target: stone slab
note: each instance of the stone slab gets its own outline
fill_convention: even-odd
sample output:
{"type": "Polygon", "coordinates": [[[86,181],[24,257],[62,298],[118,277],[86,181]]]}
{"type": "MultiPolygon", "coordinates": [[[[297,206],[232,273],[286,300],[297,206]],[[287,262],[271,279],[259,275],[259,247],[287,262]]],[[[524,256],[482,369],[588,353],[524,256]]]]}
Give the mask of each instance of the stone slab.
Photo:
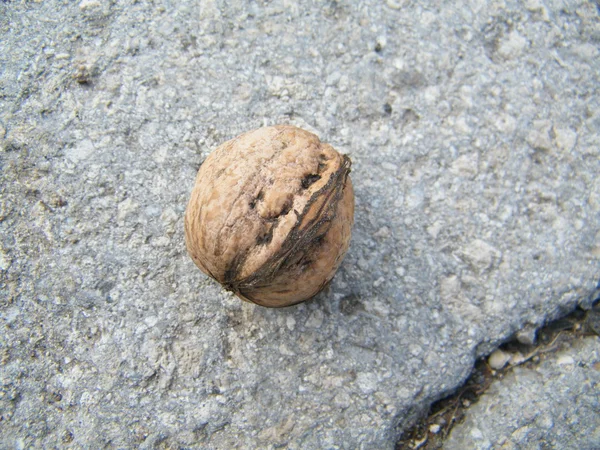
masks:
{"type": "Polygon", "coordinates": [[[0,262],[2,446],[13,447],[71,447],[302,448],[392,448],[399,433],[433,402],[462,383],[476,360],[523,327],[533,327],[592,301],[600,278],[600,98],[599,25],[597,4],[586,1],[499,1],[415,2],[404,0],[310,3],[281,1],[74,2],[0,2],[0,262]],[[240,302],[199,272],[185,253],[182,216],[199,165],[214,146],[244,131],[275,122],[305,127],[352,157],[356,201],[356,224],[349,254],[331,286],[314,301],[284,310],[268,310],[240,302]]]}

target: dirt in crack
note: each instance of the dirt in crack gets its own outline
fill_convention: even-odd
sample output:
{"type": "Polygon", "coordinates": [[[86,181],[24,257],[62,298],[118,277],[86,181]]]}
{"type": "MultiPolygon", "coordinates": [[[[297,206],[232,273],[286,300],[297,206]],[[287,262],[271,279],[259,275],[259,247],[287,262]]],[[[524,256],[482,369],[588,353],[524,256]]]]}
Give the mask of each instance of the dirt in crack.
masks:
{"type": "Polygon", "coordinates": [[[480,396],[486,391],[495,380],[504,378],[514,367],[521,366],[532,367],[540,363],[549,355],[562,349],[571,342],[577,339],[592,335],[600,335],[600,301],[597,301],[592,309],[585,311],[579,308],[569,315],[548,324],[538,330],[536,343],[532,345],[523,344],[515,339],[507,342],[498,348],[510,354],[521,355],[512,363],[507,364],[504,368],[497,370],[492,369],[488,363],[488,357],[478,360],[467,381],[452,394],[432,404],[427,415],[406,431],[402,435],[396,444],[396,450],[415,449],[427,450],[442,449],[445,441],[454,426],[464,420],[468,408],[479,400],[480,396]]]}

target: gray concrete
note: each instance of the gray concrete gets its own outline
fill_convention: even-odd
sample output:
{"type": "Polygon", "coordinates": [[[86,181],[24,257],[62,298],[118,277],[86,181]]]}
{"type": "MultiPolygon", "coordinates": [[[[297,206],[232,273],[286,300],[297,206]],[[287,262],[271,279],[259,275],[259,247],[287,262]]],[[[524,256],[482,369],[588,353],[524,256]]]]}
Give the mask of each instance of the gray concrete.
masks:
{"type": "Polygon", "coordinates": [[[600,448],[600,340],[597,336],[574,341],[572,347],[555,354],[550,354],[540,365],[533,368],[517,367],[503,379],[495,381],[478,402],[469,409],[464,422],[454,428],[444,446],[444,450],[487,449],[533,449],[554,448],[580,450],[591,450],[600,448]]]}
{"type": "Polygon", "coordinates": [[[466,1],[448,2],[403,0],[299,3],[290,1],[64,2],[0,2],[0,233],[0,303],[3,331],[0,335],[1,439],[4,447],[72,447],[311,448],[392,448],[397,436],[430,403],[462,383],[476,360],[523,327],[533,328],[580,305],[589,306],[600,277],[600,61],[598,5],[588,1],[466,1]],[[199,165],[214,146],[246,130],[274,123],[289,123],[309,129],[354,160],[352,177],[356,194],[356,223],[349,253],[332,285],[314,301],[284,310],[268,310],[240,302],[200,273],[185,253],[182,215],[199,165]]]}

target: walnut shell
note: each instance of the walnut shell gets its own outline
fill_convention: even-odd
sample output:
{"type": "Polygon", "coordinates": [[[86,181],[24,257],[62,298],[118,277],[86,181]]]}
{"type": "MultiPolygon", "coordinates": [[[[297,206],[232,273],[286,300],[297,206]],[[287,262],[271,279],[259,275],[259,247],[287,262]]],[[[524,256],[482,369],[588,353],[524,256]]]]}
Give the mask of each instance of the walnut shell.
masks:
{"type": "Polygon", "coordinates": [[[207,157],[199,170],[185,216],[185,235],[188,252],[199,268],[242,299],[267,307],[283,307],[305,301],[320,292],[333,277],[349,246],[354,210],[354,194],[349,176],[351,161],[328,144],[321,143],[317,136],[294,126],[281,125],[262,128],[248,132],[221,145],[207,157]]]}

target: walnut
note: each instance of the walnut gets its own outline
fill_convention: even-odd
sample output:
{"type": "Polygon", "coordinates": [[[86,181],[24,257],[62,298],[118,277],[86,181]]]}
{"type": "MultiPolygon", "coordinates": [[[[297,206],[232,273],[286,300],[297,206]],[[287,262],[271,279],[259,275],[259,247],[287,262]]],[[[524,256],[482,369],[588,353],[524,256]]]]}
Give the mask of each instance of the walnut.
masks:
{"type": "Polygon", "coordinates": [[[354,210],[353,188],[349,177],[351,162],[347,156],[339,154],[332,146],[320,142],[317,136],[294,126],[280,125],[250,131],[221,145],[207,157],[199,170],[185,216],[185,235],[188,252],[199,268],[242,299],[267,307],[284,307],[304,301],[318,294],[334,276],[349,246],[354,210]]]}

